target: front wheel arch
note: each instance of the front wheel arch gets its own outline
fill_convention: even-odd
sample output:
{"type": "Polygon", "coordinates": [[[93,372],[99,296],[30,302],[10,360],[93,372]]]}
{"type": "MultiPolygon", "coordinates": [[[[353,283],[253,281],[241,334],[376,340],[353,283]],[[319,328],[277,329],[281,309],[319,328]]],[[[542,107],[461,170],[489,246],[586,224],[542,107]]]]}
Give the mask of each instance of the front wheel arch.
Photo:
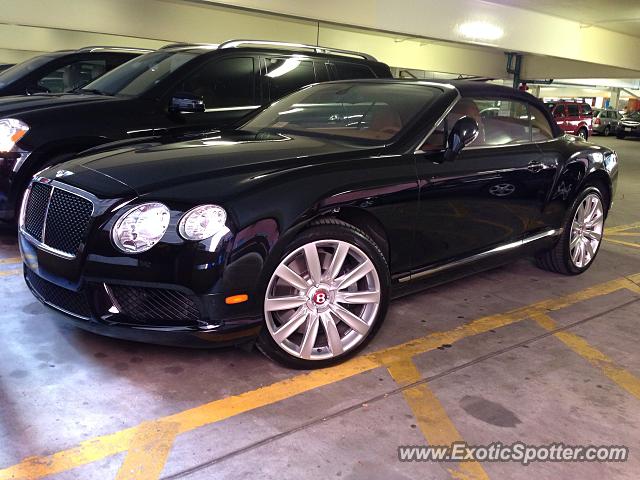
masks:
{"type": "Polygon", "coordinates": [[[599,189],[603,196],[603,201],[606,210],[605,217],[606,217],[611,206],[612,200],[612,187],[610,178],[606,173],[600,170],[597,170],[586,176],[580,189],[581,191],[590,186],[593,186],[599,189]]]}

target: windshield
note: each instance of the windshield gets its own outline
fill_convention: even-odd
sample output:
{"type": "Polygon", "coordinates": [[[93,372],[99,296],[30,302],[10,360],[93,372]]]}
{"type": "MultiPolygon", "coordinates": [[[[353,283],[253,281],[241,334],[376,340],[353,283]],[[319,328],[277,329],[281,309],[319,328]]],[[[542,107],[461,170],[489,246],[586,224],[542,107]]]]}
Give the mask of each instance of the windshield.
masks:
{"type": "Polygon", "coordinates": [[[59,57],[55,55],[40,55],[42,56],[37,56],[11,67],[1,72],[0,73],[0,88],[10,84],[20,79],[49,62],[59,57]]]}
{"type": "Polygon", "coordinates": [[[146,92],[155,86],[166,77],[187,62],[196,57],[197,53],[160,51],[143,55],[123,64],[92,82],[86,85],[82,90],[111,95],[137,96],[146,92]]]}
{"type": "Polygon", "coordinates": [[[418,84],[346,82],[317,84],[294,93],[274,103],[245,124],[242,129],[258,133],[266,131],[286,133],[295,133],[331,137],[340,137],[351,140],[372,142],[387,141],[395,136],[443,92],[439,89],[418,84]]]}
{"type": "Polygon", "coordinates": [[[640,111],[635,111],[637,112],[632,112],[626,115],[625,118],[637,121],[640,121],[640,111]]]}

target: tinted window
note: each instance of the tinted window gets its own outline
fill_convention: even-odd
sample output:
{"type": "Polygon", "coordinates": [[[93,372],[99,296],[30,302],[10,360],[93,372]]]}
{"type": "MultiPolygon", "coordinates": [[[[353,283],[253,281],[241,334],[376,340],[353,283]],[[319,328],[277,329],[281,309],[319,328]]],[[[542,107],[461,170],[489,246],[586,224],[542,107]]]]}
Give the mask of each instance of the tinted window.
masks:
{"type": "Polygon", "coordinates": [[[322,82],[330,80],[329,73],[329,64],[315,60],[314,65],[316,78],[315,82],[322,82]]]}
{"type": "Polygon", "coordinates": [[[342,62],[335,62],[334,65],[338,80],[339,79],[360,79],[375,78],[375,75],[372,70],[368,67],[364,65],[342,62]]]}
{"type": "Polygon", "coordinates": [[[37,56],[23,62],[15,65],[5,70],[0,73],[0,87],[3,87],[20,79],[49,62],[60,57],[56,55],[40,55],[42,56],[37,56]]]}
{"type": "Polygon", "coordinates": [[[504,145],[514,143],[518,143],[529,142],[531,138],[530,132],[529,117],[526,104],[520,102],[505,100],[476,100],[475,102],[478,107],[481,120],[479,123],[480,129],[480,133],[477,144],[492,145],[504,145]]]}
{"type": "Polygon", "coordinates": [[[578,116],[579,114],[579,106],[576,104],[568,104],[567,107],[567,115],[570,116],[578,116]]]}
{"type": "Polygon", "coordinates": [[[537,108],[531,105],[528,105],[529,112],[531,120],[532,141],[544,141],[553,138],[553,131],[545,115],[537,108]]]}
{"type": "Polygon", "coordinates": [[[86,85],[95,79],[103,75],[107,69],[106,60],[102,59],[100,60],[86,60],[78,61],[49,72],[37,81],[37,85],[47,91],[54,93],[60,93],[70,91],[86,85]]]}
{"type": "Polygon", "coordinates": [[[401,132],[404,127],[409,124],[442,93],[441,89],[419,85],[348,83],[318,84],[294,93],[267,108],[247,123],[241,128],[258,133],[302,134],[312,136],[341,138],[347,140],[378,144],[391,139],[401,132]]]}
{"type": "Polygon", "coordinates": [[[558,105],[553,112],[553,116],[556,117],[564,117],[565,115],[565,109],[564,105],[558,105]]]}
{"type": "Polygon", "coordinates": [[[588,115],[592,113],[592,109],[590,105],[586,104],[581,104],[580,106],[580,110],[581,114],[586,115],[588,115]]]}
{"type": "Polygon", "coordinates": [[[267,71],[266,76],[271,100],[275,100],[304,86],[315,83],[315,77],[313,63],[312,61],[292,57],[290,58],[273,58],[267,59],[267,71]]]}
{"type": "Polygon", "coordinates": [[[255,105],[254,87],[255,83],[254,68],[254,59],[249,57],[241,57],[239,58],[229,58],[211,62],[199,69],[180,84],[176,91],[189,93],[203,98],[207,109],[255,105]]]}
{"type": "Polygon", "coordinates": [[[110,95],[120,95],[135,96],[140,95],[154,87],[166,77],[186,63],[196,57],[196,53],[160,51],[143,55],[123,64],[87,85],[87,89],[100,91],[110,95]]]}

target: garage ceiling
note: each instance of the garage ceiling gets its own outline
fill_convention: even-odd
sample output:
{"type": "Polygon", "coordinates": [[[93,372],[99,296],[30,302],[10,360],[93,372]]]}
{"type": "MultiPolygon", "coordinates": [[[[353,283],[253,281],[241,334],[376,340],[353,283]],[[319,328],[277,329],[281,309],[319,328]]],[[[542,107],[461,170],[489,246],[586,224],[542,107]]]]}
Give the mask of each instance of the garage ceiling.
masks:
{"type": "Polygon", "coordinates": [[[640,0],[582,0],[578,1],[574,0],[489,0],[490,3],[511,6],[577,21],[586,26],[596,26],[621,33],[640,37],[640,0]]]}

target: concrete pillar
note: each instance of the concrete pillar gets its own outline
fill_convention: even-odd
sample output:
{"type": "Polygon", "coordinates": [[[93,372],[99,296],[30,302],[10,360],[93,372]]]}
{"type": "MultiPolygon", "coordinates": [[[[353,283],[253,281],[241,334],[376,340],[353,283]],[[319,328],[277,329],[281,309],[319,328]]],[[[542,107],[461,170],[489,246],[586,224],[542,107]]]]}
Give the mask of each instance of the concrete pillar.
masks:
{"type": "Polygon", "coordinates": [[[620,96],[621,89],[619,88],[611,88],[611,94],[610,98],[609,107],[615,110],[618,110],[618,108],[620,96]]]}

